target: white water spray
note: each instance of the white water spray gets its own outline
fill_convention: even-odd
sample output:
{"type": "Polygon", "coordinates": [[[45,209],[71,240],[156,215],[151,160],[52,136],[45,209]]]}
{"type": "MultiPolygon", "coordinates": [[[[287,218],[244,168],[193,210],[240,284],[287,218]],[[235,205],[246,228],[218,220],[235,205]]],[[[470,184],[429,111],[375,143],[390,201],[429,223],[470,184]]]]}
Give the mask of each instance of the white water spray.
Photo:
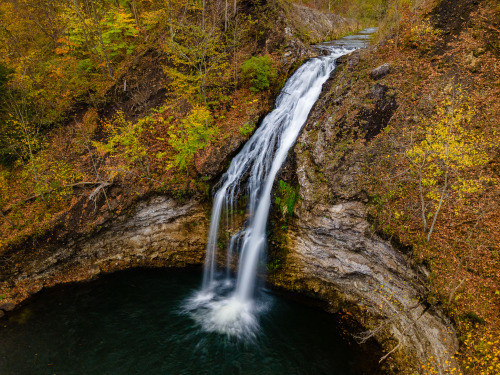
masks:
{"type": "Polygon", "coordinates": [[[204,270],[202,288],[186,305],[187,309],[205,330],[234,336],[250,338],[255,336],[258,325],[257,314],[263,307],[256,303],[255,294],[259,260],[266,248],[266,227],[271,201],[271,191],[275,178],[306,121],[310,111],[320,95],[322,86],[335,68],[335,60],[360,46],[325,46],[332,54],[308,60],[290,77],[277,99],[274,110],[266,116],[261,125],[234,159],[218,184],[219,188],[214,197],[204,270]],[[218,236],[223,212],[232,212],[239,198],[246,192],[250,200],[247,207],[248,219],[243,228],[230,238],[226,262],[226,271],[219,275],[217,271],[217,258],[218,236]],[[239,253],[239,262],[236,283],[230,277],[231,258],[235,253],[239,253]]]}

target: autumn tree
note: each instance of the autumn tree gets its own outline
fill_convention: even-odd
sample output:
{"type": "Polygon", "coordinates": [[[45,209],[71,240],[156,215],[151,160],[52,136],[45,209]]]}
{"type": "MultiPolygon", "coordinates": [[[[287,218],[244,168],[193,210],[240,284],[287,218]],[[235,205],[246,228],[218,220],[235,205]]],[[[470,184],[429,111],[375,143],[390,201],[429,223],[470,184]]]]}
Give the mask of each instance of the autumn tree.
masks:
{"type": "Polygon", "coordinates": [[[152,119],[148,117],[142,119],[134,123],[125,119],[124,112],[118,112],[111,122],[106,123],[106,127],[109,135],[107,142],[93,142],[93,145],[102,153],[107,154],[112,158],[118,159],[118,169],[110,169],[110,180],[120,172],[129,171],[135,168],[139,171],[139,177],[151,178],[150,163],[148,149],[142,137],[152,119]]]}
{"type": "Polygon", "coordinates": [[[166,42],[165,49],[169,57],[169,63],[163,67],[165,72],[173,79],[170,85],[171,91],[176,93],[181,98],[196,103],[206,103],[210,101],[217,101],[226,89],[224,84],[227,80],[228,56],[219,30],[213,26],[205,29],[193,25],[183,28],[179,26],[174,38],[166,42]]]}
{"type": "Polygon", "coordinates": [[[209,110],[203,106],[196,105],[191,111],[186,118],[180,121],[181,124],[171,125],[168,142],[172,147],[175,153],[170,166],[179,168],[188,172],[188,167],[193,160],[197,151],[205,147],[211,141],[218,130],[213,123],[213,119],[209,110]]]}
{"type": "Polygon", "coordinates": [[[80,53],[81,57],[89,54],[110,78],[114,77],[112,62],[118,55],[131,52],[133,48],[133,38],[139,33],[136,28],[137,22],[130,13],[120,6],[116,8],[106,7],[105,3],[94,0],[73,0],[66,6],[65,21],[67,28],[63,38],[58,41],[64,46],[59,48],[59,53],[80,53]]]}
{"type": "Polygon", "coordinates": [[[21,87],[17,90],[9,90],[7,101],[7,106],[9,113],[9,117],[6,123],[6,137],[11,145],[10,149],[10,153],[15,153],[20,163],[25,163],[25,171],[29,171],[30,176],[33,183],[34,191],[37,192],[41,186],[39,167],[35,160],[37,152],[44,147],[45,140],[41,134],[41,119],[43,115],[30,101],[29,96],[21,87]]]}
{"type": "Polygon", "coordinates": [[[8,77],[12,70],[5,65],[0,62],[0,162],[5,162],[10,159],[11,147],[9,138],[6,134],[9,132],[8,127],[8,117],[7,104],[6,97],[8,93],[8,86],[7,88],[8,77]]]}
{"type": "Polygon", "coordinates": [[[14,225],[5,215],[3,211],[3,207],[9,200],[10,196],[10,192],[8,180],[8,172],[3,170],[0,166],[0,216],[12,226],[14,225]]]}
{"type": "MultiPolygon", "coordinates": [[[[32,181],[35,195],[45,201],[51,203],[63,200],[72,194],[75,181],[81,180],[81,174],[75,169],[73,165],[57,158],[50,149],[45,149],[37,154],[31,162],[30,162],[36,170],[36,181],[32,181]]],[[[29,174],[27,170],[23,170],[28,180],[34,176],[29,174]]]]}
{"type": "Polygon", "coordinates": [[[464,96],[459,86],[449,86],[448,91],[444,99],[438,102],[434,115],[420,122],[414,134],[415,141],[405,153],[410,166],[410,171],[417,178],[421,207],[421,213],[423,225],[429,241],[443,205],[451,198],[455,198],[455,203],[466,204],[468,195],[479,192],[489,180],[481,176],[479,170],[489,162],[488,150],[492,145],[482,134],[470,127],[475,113],[464,96]]]}

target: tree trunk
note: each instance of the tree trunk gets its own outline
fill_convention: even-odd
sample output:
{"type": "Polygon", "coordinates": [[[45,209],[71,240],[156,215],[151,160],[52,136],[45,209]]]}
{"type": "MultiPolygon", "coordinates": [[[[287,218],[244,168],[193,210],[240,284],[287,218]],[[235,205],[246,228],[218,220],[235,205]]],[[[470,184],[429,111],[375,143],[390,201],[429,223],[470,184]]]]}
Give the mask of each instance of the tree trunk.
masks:
{"type": "Polygon", "coordinates": [[[428,234],[427,238],[427,242],[429,242],[439,213],[442,206],[448,185],[448,172],[446,172],[445,177],[445,182],[441,195],[439,203],[430,228],[428,234]]]}
{"type": "Polygon", "coordinates": [[[427,222],[426,217],[425,202],[423,197],[422,184],[422,176],[420,171],[419,176],[419,191],[421,203],[422,218],[423,222],[424,230],[425,232],[427,229],[427,222]]]}
{"type": "Polygon", "coordinates": [[[113,71],[110,62],[108,54],[107,54],[105,46],[102,35],[102,31],[100,23],[100,19],[97,14],[96,10],[95,5],[92,0],[90,0],[94,21],[99,38],[99,40],[104,58],[106,63],[108,74],[111,79],[114,79],[113,75],[113,71]]]}
{"type": "MultiPolygon", "coordinates": [[[[92,43],[92,45],[88,34],[88,27],[82,14],[80,10],[80,5],[79,0],[73,0],[73,5],[79,19],[82,25],[82,29],[85,41],[85,43],[90,54],[94,54],[97,58],[100,64],[102,61],[96,46],[92,43]]],[[[105,69],[102,65],[101,68],[103,75],[106,75],[105,69]]]]}
{"type": "Polygon", "coordinates": [[[206,4],[206,0],[203,0],[202,3],[202,30],[205,30],[205,20],[206,4]]]}
{"type": "Polygon", "coordinates": [[[224,26],[225,24],[224,28],[225,33],[226,32],[228,27],[228,0],[225,0],[225,9],[224,22],[225,20],[224,26]]]}
{"type": "Polygon", "coordinates": [[[140,34],[140,30],[138,16],[136,7],[135,0],[132,0],[131,5],[132,11],[134,15],[137,30],[140,34]]]}

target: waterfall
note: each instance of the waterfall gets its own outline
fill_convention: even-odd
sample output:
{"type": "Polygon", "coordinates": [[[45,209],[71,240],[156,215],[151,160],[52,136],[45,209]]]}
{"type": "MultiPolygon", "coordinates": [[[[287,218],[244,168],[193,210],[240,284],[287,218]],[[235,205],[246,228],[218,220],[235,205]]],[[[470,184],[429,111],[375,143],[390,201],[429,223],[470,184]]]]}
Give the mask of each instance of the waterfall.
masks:
{"type": "Polygon", "coordinates": [[[285,160],[290,149],[294,144],[314,104],[320,95],[322,86],[335,68],[335,59],[354,50],[347,47],[323,46],[331,51],[330,55],[311,59],[305,63],[289,78],[277,99],[274,110],[265,117],[261,125],[233,160],[217,185],[218,189],[214,198],[203,276],[202,289],[185,305],[205,330],[223,333],[230,335],[252,337],[258,325],[256,316],[260,305],[255,301],[255,297],[259,258],[265,253],[266,243],[266,227],[271,201],[271,191],[276,176],[285,160]],[[218,273],[217,264],[219,232],[224,211],[227,225],[238,200],[245,192],[248,196],[247,220],[243,227],[230,238],[226,262],[226,272],[218,273]],[[231,280],[231,258],[235,253],[239,253],[239,262],[236,280],[231,280]]]}

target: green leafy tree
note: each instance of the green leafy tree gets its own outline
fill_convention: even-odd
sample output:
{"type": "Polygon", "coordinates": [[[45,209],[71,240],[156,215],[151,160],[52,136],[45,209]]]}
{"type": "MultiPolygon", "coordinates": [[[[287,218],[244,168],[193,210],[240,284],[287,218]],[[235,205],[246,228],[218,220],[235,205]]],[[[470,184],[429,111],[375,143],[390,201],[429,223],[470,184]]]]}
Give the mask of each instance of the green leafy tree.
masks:
{"type": "Polygon", "coordinates": [[[268,56],[261,56],[257,57],[253,56],[242,64],[242,71],[243,79],[250,84],[250,90],[254,93],[264,90],[269,88],[270,84],[276,77],[276,70],[273,65],[271,58],[268,56]]]}
{"type": "Polygon", "coordinates": [[[186,170],[188,173],[188,165],[192,162],[197,151],[204,148],[213,139],[214,135],[218,132],[218,128],[213,123],[213,119],[210,112],[206,107],[197,105],[191,111],[186,118],[183,119],[178,126],[174,125],[170,127],[170,132],[168,142],[174,149],[175,153],[170,166],[177,167],[181,170],[186,170]]]}
{"type": "Polygon", "coordinates": [[[132,16],[121,7],[116,10],[110,11],[106,13],[103,19],[103,38],[104,44],[109,49],[111,58],[113,58],[125,54],[131,54],[134,47],[133,39],[138,35],[138,31],[136,27],[135,21],[132,16]]]}

